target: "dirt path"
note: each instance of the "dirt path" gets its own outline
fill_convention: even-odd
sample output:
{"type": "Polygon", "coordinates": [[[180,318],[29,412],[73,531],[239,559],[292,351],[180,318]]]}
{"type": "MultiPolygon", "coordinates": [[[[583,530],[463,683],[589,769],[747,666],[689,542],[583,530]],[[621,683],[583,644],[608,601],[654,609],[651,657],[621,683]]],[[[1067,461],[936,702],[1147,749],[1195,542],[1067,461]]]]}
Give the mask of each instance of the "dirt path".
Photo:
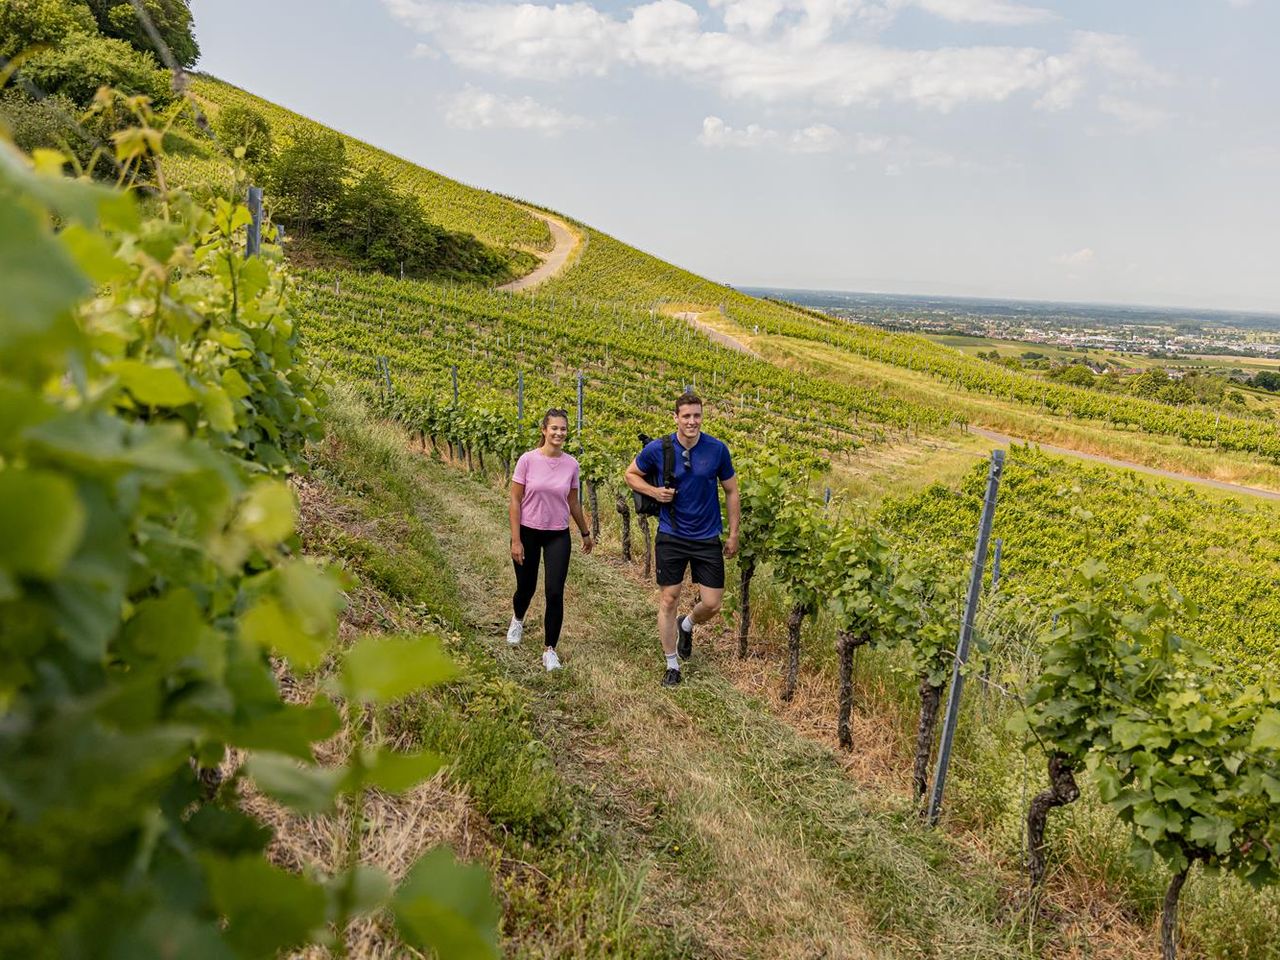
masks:
{"type": "Polygon", "coordinates": [[[582,237],[560,219],[532,208],[522,207],[532,215],[546,223],[550,229],[554,244],[552,251],[546,254],[538,253],[543,258],[543,262],[527,275],[496,288],[502,291],[517,292],[534,287],[549,279],[564,269],[573,253],[583,241],[582,237]]]}
{"type": "Polygon", "coordinates": [[[1280,500],[1280,492],[1234,484],[1203,477],[1161,469],[1119,459],[1088,453],[1037,441],[1017,438],[981,427],[969,426],[969,432],[1003,445],[1014,443],[1035,445],[1044,452],[1081,459],[1158,477],[1206,486],[1236,494],[1271,500],[1280,500]]]}
{"type": "Polygon", "coordinates": [[[672,314],[675,318],[684,320],[689,323],[700,332],[704,333],[713,341],[734,350],[759,358],[759,354],[752,349],[730,335],[720,331],[698,319],[700,315],[697,311],[683,311],[672,314]]]}

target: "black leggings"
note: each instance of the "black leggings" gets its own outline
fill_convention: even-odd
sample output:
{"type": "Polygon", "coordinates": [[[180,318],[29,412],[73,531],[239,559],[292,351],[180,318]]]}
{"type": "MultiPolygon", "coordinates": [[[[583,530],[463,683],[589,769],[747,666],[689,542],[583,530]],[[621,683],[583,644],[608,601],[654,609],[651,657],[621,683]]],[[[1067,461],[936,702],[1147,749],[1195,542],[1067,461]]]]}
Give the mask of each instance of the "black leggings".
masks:
{"type": "Polygon", "coordinates": [[[514,564],[517,585],[513,600],[515,617],[522,622],[536,590],[540,557],[545,554],[546,570],[544,586],[545,604],[545,644],[553,649],[557,645],[563,621],[563,601],[571,550],[571,539],[569,529],[547,531],[520,525],[520,534],[525,556],[523,564],[514,564]]]}

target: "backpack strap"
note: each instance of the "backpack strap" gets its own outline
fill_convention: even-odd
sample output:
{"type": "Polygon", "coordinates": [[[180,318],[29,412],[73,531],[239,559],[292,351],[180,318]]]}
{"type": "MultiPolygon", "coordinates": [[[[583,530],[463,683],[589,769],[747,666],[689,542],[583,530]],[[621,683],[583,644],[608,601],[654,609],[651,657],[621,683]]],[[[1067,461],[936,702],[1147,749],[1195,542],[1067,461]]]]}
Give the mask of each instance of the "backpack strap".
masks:
{"type": "MultiPolygon", "coordinates": [[[[674,442],[672,434],[665,434],[662,439],[663,463],[663,473],[662,482],[664,487],[672,488],[674,485],[675,461],[674,442]]],[[[672,528],[674,531],[676,523],[674,503],[662,505],[668,510],[672,528]]]]}

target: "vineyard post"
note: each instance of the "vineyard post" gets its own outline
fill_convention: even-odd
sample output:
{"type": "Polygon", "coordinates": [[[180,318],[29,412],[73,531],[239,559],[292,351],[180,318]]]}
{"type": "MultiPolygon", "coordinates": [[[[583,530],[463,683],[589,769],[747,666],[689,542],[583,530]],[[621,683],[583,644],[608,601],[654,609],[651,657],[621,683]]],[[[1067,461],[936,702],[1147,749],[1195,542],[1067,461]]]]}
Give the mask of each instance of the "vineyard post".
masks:
{"type": "Polygon", "coordinates": [[[524,402],[524,380],[523,371],[518,371],[517,390],[517,422],[518,430],[523,430],[524,402]]]}
{"type": "Polygon", "coordinates": [[[993,450],[969,587],[951,684],[928,812],[928,822],[932,826],[938,822],[964,681],[963,668],[967,660],[982,583],[983,573],[1005,455],[1004,450],[993,450]]]}
{"type": "MultiPolygon", "coordinates": [[[[993,597],[997,592],[1000,579],[1003,538],[996,538],[993,552],[991,593],[993,597]]],[[[983,685],[982,691],[984,702],[989,691],[990,669],[989,659],[984,663],[982,675],[983,685]]]]}
{"type": "Polygon", "coordinates": [[[262,188],[255,186],[248,186],[248,206],[252,218],[248,228],[246,244],[246,257],[252,257],[260,254],[261,242],[261,233],[263,214],[263,193],[262,188]]]}
{"type": "Polygon", "coordinates": [[[579,448],[581,454],[583,450],[582,434],[583,430],[583,375],[582,371],[578,371],[576,376],[577,432],[577,436],[579,448]]]}
{"type": "MultiPolygon", "coordinates": [[[[455,413],[457,409],[459,400],[458,369],[457,364],[451,364],[451,370],[453,405],[455,413]]],[[[465,458],[462,442],[459,440],[456,451],[459,463],[465,458]]]]}

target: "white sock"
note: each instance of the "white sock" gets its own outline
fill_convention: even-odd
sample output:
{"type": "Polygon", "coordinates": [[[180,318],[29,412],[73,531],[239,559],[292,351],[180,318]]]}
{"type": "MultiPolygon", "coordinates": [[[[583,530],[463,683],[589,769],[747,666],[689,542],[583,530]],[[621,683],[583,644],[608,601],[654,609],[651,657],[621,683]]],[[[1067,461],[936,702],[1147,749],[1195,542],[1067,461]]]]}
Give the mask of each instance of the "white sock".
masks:
{"type": "Polygon", "coordinates": [[[511,625],[522,624],[523,621],[513,616],[511,621],[511,625]]]}
{"type": "Polygon", "coordinates": [[[681,622],[681,627],[687,632],[692,632],[695,623],[692,620],[691,615],[686,615],[681,622]]]}
{"type": "Polygon", "coordinates": [[[666,661],[666,665],[668,669],[680,670],[680,666],[677,653],[665,654],[666,661]]]}

